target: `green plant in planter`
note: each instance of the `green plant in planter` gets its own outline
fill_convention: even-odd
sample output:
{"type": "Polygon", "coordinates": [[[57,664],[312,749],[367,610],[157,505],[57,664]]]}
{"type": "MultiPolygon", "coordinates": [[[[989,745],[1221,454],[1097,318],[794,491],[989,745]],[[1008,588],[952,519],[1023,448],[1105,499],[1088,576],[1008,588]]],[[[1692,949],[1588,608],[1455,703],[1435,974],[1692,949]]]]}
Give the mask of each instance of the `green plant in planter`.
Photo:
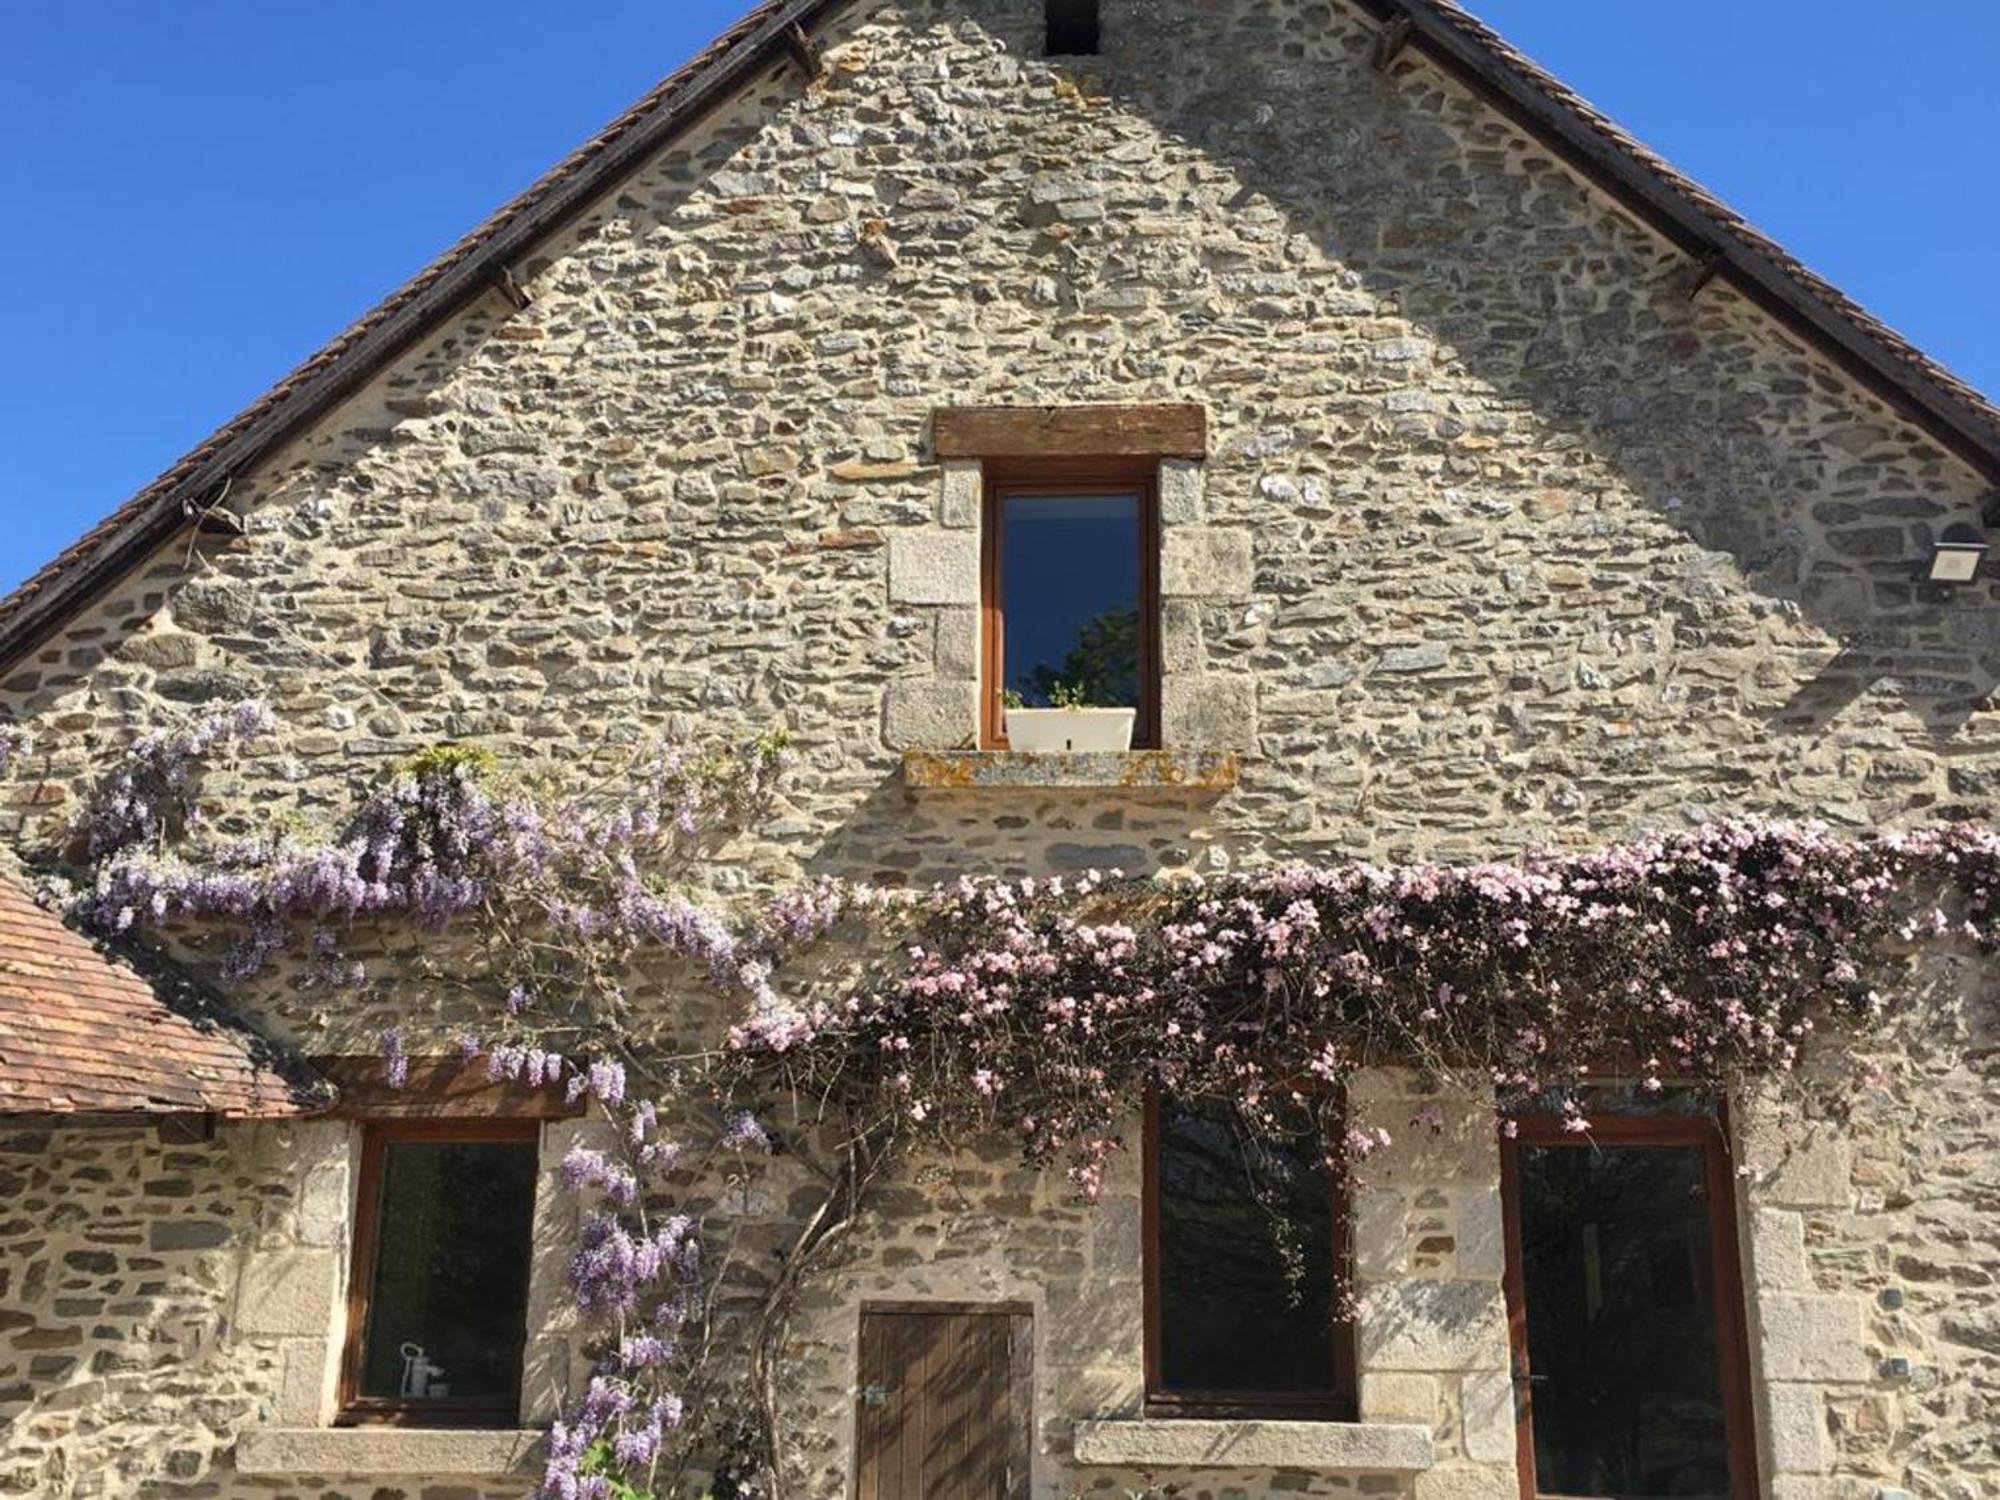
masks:
{"type": "Polygon", "coordinates": [[[1094,702],[1086,684],[1055,679],[1049,683],[1045,692],[1045,703],[1038,705],[1030,704],[1021,692],[1011,688],[1004,689],[1001,695],[1003,709],[1011,710],[1025,710],[1036,707],[1060,710],[1085,710],[1102,706],[1094,702]]]}
{"type": "Polygon", "coordinates": [[[1067,682],[1057,677],[1042,695],[1044,702],[1032,704],[1013,688],[1002,688],[999,705],[1003,708],[1102,708],[1102,704],[1093,703],[1089,685],[1082,682],[1067,682]]]}
{"type": "Polygon", "coordinates": [[[1063,710],[1082,710],[1096,707],[1084,684],[1058,680],[1051,684],[1048,693],[1049,703],[1052,708],[1063,710]]]}

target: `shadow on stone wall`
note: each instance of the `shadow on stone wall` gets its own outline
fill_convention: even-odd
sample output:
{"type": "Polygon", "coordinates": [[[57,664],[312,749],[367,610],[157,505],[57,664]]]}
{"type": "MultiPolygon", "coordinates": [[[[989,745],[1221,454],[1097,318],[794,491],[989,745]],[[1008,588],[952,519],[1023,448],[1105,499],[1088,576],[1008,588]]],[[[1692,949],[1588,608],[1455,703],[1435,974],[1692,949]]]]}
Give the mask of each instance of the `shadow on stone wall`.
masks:
{"type": "MultiPolygon", "coordinates": [[[[1617,239],[1579,226],[1604,217],[1604,207],[1538,149],[1521,165],[1493,114],[1459,107],[1425,65],[1407,59],[1388,80],[1366,66],[1367,30],[1317,7],[1226,7],[1162,0],[1107,31],[1107,56],[1080,69],[1085,89],[1239,178],[1231,211],[1275,207],[1282,235],[1300,235],[1346,271],[1350,288],[1416,324],[1450,361],[1486,387],[1500,411],[1527,411],[1540,431],[1542,483],[1602,487],[1591,458],[1700,549],[1733,560],[1694,558],[1673,607],[1684,645],[1700,649],[1718,596],[1745,588],[1779,609],[1797,609],[1840,648],[1766,720],[1781,735],[1814,735],[1861,695],[1886,691],[1919,716],[1937,743],[1954,739],[2000,684],[2000,586],[1989,581],[1944,604],[1924,601],[1914,581],[1935,537],[1953,522],[1979,523],[1985,488],[1962,463],[1906,425],[1874,412],[1783,331],[1756,338],[1745,329],[1762,314],[1719,306],[1734,295],[1719,285],[1690,300],[1687,259],[1622,226],[1617,239]],[[1320,36],[1344,29],[1342,57],[1323,61],[1320,36]],[[1158,67],[1163,55],[1202,57],[1201,69],[1158,67]]],[[[1088,236],[1106,177],[1088,160],[1063,160],[1059,137],[1041,150],[1051,169],[1030,188],[1023,213],[1088,236]]],[[[1401,415],[1384,416],[1383,458],[1418,466],[1443,455],[1466,423],[1413,397],[1401,415]]],[[[1398,384],[1395,366],[1425,351],[1381,347],[1363,385],[1385,395],[1398,384]]],[[[1037,56],[1031,19],[1001,39],[1024,65],[1037,56]]],[[[1147,207],[1168,213],[1189,199],[1170,177],[1147,207]]],[[[1338,453],[1345,436],[1324,432],[1320,447],[1338,453]]],[[[1080,302],[1097,289],[1069,287],[1080,302]]]]}
{"type": "MultiPolygon", "coordinates": [[[[1209,627],[1227,664],[1333,700],[1391,619],[1435,619],[1406,606],[1461,600],[1463,639],[1504,630],[1545,642],[1584,630],[1583,614],[1521,604],[1476,553],[1480,529],[1504,514],[1517,542],[1591,557],[1572,586],[1596,616],[1593,656],[1558,663],[1578,674],[1617,660],[1626,626],[1654,633],[1639,681],[1726,658],[1733,713],[1797,744],[1823,733],[1862,697],[1891,694],[1951,748],[2000,683],[2000,589],[1988,583],[1941,607],[1916,597],[1911,575],[1936,531],[1976,510],[1980,487],[1958,463],[1865,406],[1711,290],[1689,303],[1684,259],[1631,230],[1590,230],[1607,212],[1563,171],[1509,151],[1510,132],[1419,76],[1385,80],[1366,66],[1367,33],[1340,10],[1155,0],[1092,68],[1071,116],[1014,85],[1036,68],[1041,7],[997,0],[980,15],[992,47],[982,75],[839,75],[811,131],[865,117],[893,143],[916,127],[875,120],[871,88],[937,107],[905,184],[952,184],[982,211],[1014,201],[1019,222],[913,207],[932,237],[895,263],[866,254],[853,223],[806,224],[803,186],[767,165],[809,158],[764,128],[799,97],[795,76],[764,81],[762,99],[577,229],[582,259],[525,318],[490,298],[259,487],[274,522],[198,577],[163,568],[122,606],[128,620],[153,613],[171,586],[176,622],[225,648],[221,663],[176,659],[184,638],[140,636],[122,645],[172,702],[220,701],[316,677],[358,688],[323,749],[360,780],[439,732],[541,750],[594,723],[632,732],[689,712],[733,720],[790,709],[815,689],[809,626],[881,580],[880,550],[791,549],[802,527],[928,524],[919,479],[857,496],[827,480],[826,411],[758,396],[753,421],[718,374],[708,403],[686,363],[647,362],[650,384],[594,389],[587,366],[644,363],[634,327],[669,342],[719,316],[762,370],[782,319],[715,313],[775,284],[742,245],[780,246],[810,290],[954,316],[1003,298],[1024,345],[1112,330],[1119,357],[1009,359],[935,336],[887,345],[867,370],[875,395],[839,407],[903,419],[944,400],[1127,398],[1175,389],[1174,370],[1210,366],[1186,391],[1224,417],[1208,493],[1221,521],[1259,526],[1258,589],[1342,621],[1263,645],[1240,620],[1209,627]],[[703,483],[629,522],[659,471],[660,434],[628,431],[637,388],[672,418],[676,462],[703,483]],[[1330,502],[1307,520],[1258,488],[1285,466],[1338,478],[1330,502]],[[1126,229],[1124,220],[1209,214],[1244,225],[1240,248],[1126,229]],[[370,574],[408,574],[413,556],[449,569],[454,618],[370,574]],[[630,526],[661,560],[643,595],[599,554],[630,526]],[[596,268],[679,279],[564,304],[596,268]],[[1793,633],[1767,681],[1755,656],[1772,620],[1796,614],[1824,635],[1793,633]],[[1292,319],[1328,344],[1293,365],[1258,359],[1292,319]],[[630,631],[663,644],[631,666],[596,655],[595,637],[630,631]],[[334,537],[356,578],[309,578],[299,559],[334,537]],[[1030,144],[977,128],[983,107],[1034,119],[1030,144]],[[589,446],[563,450],[548,435],[569,405],[588,414],[589,446]],[[587,331],[569,365],[536,352],[545,312],[558,336],[587,331]],[[966,242],[1014,281],[967,292],[966,242]],[[733,593],[731,613],[677,614],[680,590],[733,593]],[[1270,386],[1317,421],[1256,422],[1270,386]],[[795,447],[793,472],[760,472],[758,445],[795,447]],[[769,212],[775,228],[737,241],[713,231],[769,212]],[[421,444],[437,444],[438,473],[397,470],[421,444]],[[719,198],[685,225],[675,218],[704,187],[719,198]],[[1161,297],[1147,316],[1119,300],[1135,288],[1161,297]],[[683,627],[719,641],[711,650],[681,650],[683,627]],[[690,529],[706,566],[673,558],[690,529]],[[947,276],[907,282],[932,254],[947,276]],[[1627,492],[1658,520],[1635,527],[1627,492]],[[1337,275],[1292,274],[1322,256],[1337,275]],[[1201,69],[1158,66],[1197,51],[1201,69]],[[395,595],[390,616],[362,586],[395,595]]],[[[1141,871],[1210,859],[1211,808],[1058,795],[958,804],[909,799],[873,744],[860,757],[876,774],[808,868],[917,884],[967,869],[970,850],[1004,873],[1122,865],[1141,871]]],[[[1298,744],[1335,739],[1434,796],[1451,754],[1474,776],[1552,788],[1538,833],[1571,817],[1563,782],[1636,783],[1647,739],[1597,746],[1551,771],[1497,770],[1474,734],[1440,747],[1391,723],[1363,734],[1316,709],[1295,712],[1298,744]]],[[[1369,678],[1332,716],[1376,693],[1454,692],[1480,733],[1514,753],[1551,742],[1534,720],[1550,693],[1480,667],[1479,682],[1369,678]]],[[[1436,826],[1436,804],[1282,824],[1326,792],[1325,769],[1287,742],[1298,776],[1227,821],[1303,850],[1362,825],[1436,826]]],[[[1463,796],[1461,837],[1491,843],[1533,810],[1487,806],[1484,781],[1463,796]]],[[[1727,762],[1688,792],[1737,799],[1758,769],[1727,762]]],[[[905,225],[893,161],[871,167],[892,239],[905,225]]],[[[915,666],[915,646],[885,639],[865,659],[878,680],[915,666]]],[[[1611,711],[1612,696],[1586,683],[1561,708],[1570,725],[1611,711]]],[[[1594,829],[1660,813],[1655,803],[1589,810],[1594,829]]],[[[1951,788],[1973,802],[1998,773],[1959,768],[1951,788]]],[[[839,375],[840,360],[800,341],[798,354],[839,375]]]]}

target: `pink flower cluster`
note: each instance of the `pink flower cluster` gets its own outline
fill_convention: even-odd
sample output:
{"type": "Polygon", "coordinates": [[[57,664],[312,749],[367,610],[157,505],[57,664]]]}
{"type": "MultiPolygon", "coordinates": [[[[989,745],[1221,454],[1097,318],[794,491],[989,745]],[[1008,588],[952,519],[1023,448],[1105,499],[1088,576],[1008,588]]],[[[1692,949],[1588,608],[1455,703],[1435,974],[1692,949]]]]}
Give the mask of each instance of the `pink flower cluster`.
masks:
{"type": "MultiPolygon", "coordinates": [[[[1814,825],[1723,823],[1588,853],[1538,853],[1513,863],[1309,866],[1169,884],[1099,878],[961,882],[872,917],[893,926],[894,956],[851,994],[761,1009],[732,1034],[738,1067],[908,1129],[939,1133],[997,1127],[1013,1132],[1031,1162],[1065,1160],[1078,1187],[1092,1192],[1132,1105],[1148,1088],[1239,1103],[1296,1100],[1369,1064],[1487,1069],[1503,1096],[1567,1085],[1610,1060],[1657,1080],[1790,1070],[1817,1024],[1874,1015],[1894,945],[1943,933],[1991,943],[2000,911],[2000,836],[1978,826],[1946,826],[1874,840],[1845,841],[1814,825]]],[[[1344,1137],[1328,1144],[1334,1157],[1359,1155],[1380,1142],[1344,1137]]],[[[818,895],[815,910],[840,910],[836,897],[818,895]]]]}

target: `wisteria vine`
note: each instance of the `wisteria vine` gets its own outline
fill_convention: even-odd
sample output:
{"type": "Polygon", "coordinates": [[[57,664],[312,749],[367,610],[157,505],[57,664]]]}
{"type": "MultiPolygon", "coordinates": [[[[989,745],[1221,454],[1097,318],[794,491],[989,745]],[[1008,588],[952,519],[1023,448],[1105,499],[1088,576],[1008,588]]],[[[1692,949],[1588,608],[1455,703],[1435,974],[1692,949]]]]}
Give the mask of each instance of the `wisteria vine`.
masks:
{"type": "MultiPolygon", "coordinates": [[[[723,756],[655,746],[584,787],[511,779],[484,753],[450,746],[409,761],[328,836],[223,830],[201,804],[202,767],[271,734],[268,712],[246,704],[143,739],[89,801],[76,838],[74,917],[102,933],[227,931],[223,976],[241,981],[286,952],[321,983],[361,988],[373,980],[349,955],[351,933],[392,922],[450,945],[449,982],[479,1002],[457,1047],[498,1078],[587,1098],[612,1126],[605,1144],[571,1153],[562,1175],[586,1205],[569,1283],[578,1308],[601,1331],[594,1374],[552,1433],[543,1493],[551,1500],[636,1500],[705,1484],[719,1498],[781,1492],[776,1363],[797,1288],[856,1223],[870,1186],[910,1151],[1000,1133],[1034,1165],[1063,1165],[1080,1196],[1094,1198],[1136,1102],[1149,1089],[1232,1104],[1248,1129],[1289,1134],[1310,1120],[1337,1170],[1385,1142],[1342,1118],[1338,1084],[1358,1069],[1390,1065],[1486,1079],[1498,1100],[1577,1087],[1607,1065],[1649,1087],[1793,1072],[1816,1028],[1880,1023],[1900,1005],[1900,968],[1913,944],[2000,941],[2000,834],[1963,824],[1853,841],[1807,825],[1728,821],[1601,850],[1474,865],[1282,867],[1222,877],[973,879],[914,893],[828,880],[762,900],[713,896],[715,852],[768,807],[789,754],[778,733],[723,756]],[[737,1226],[722,1207],[781,1135],[776,1148],[803,1153],[830,1139],[820,1207],[807,1217],[742,1340],[720,1338],[737,1226]],[[660,958],[687,959],[734,1013],[725,1037],[690,1038],[659,1022],[660,958]]],[[[397,1025],[381,1038],[391,1080],[439,1042],[397,1025]]]]}

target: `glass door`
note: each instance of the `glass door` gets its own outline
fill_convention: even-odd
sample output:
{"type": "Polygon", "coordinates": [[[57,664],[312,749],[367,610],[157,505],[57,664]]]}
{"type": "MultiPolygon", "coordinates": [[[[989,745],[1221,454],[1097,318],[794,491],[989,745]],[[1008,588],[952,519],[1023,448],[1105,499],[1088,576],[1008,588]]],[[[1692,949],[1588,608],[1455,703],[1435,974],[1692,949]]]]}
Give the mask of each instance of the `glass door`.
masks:
{"type": "Polygon", "coordinates": [[[1523,1493],[1527,1500],[1542,1496],[1588,1497],[1592,1500],[1749,1500],[1755,1494],[1733,1185],[1719,1121],[1709,1115],[1606,1115],[1590,1117],[1588,1134],[1569,1131],[1559,1117],[1519,1117],[1503,1153],[1509,1241],[1508,1291],[1523,1493]]]}

